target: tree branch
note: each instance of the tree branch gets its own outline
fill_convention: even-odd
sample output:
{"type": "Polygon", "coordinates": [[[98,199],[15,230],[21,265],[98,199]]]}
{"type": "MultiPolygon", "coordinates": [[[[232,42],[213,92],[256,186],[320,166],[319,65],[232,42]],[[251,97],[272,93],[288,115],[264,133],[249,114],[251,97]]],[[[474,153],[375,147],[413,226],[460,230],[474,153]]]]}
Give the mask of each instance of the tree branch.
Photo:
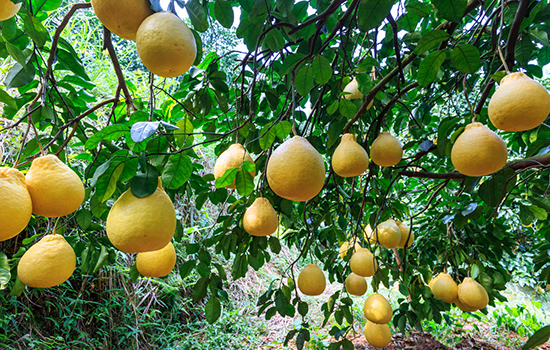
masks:
{"type": "Polygon", "coordinates": [[[127,108],[127,112],[130,112],[130,109],[137,110],[135,106],[133,105],[133,101],[124,78],[122,70],[112,43],[111,37],[111,33],[104,25],[104,47],[108,50],[118,81],[118,86],[122,91],[124,95],[126,102],[127,108]]]}

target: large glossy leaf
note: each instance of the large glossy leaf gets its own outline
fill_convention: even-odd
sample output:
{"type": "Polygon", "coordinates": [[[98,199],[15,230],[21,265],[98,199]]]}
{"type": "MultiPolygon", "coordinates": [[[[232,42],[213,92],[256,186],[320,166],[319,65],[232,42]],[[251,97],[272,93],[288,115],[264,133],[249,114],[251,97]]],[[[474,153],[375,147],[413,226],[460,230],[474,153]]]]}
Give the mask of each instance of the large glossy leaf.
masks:
{"type": "Polygon", "coordinates": [[[550,325],[541,328],[532,335],[524,345],[521,350],[527,350],[532,349],[545,343],[550,339],[550,325]]]}
{"type": "Polygon", "coordinates": [[[34,66],[29,64],[26,68],[20,64],[16,62],[9,70],[4,80],[4,84],[5,84],[7,88],[15,88],[24,86],[32,82],[35,75],[35,71],[34,66]]]}
{"type": "Polygon", "coordinates": [[[296,91],[303,96],[307,96],[313,87],[314,79],[314,74],[313,69],[310,65],[306,65],[301,68],[296,75],[295,82],[296,91]]]}
{"type": "Polygon", "coordinates": [[[216,0],[214,4],[214,12],[217,20],[223,27],[229,28],[233,25],[234,19],[234,13],[231,5],[228,1],[222,0],[216,0]]]}
{"type": "Polygon", "coordinates": [[[217,321],[221,314],[221,304],[219,300],[215,296],[211,296],[211,297],[207,303],[205,309],[205,314],[206,318],[209,323],[213,323],[217,321]]]}
{"type": "Polygon", "coordinates": [[[464,15],[467,5],[467,0],[432,0],[432,3],[434,6],[438,15],[443,18],[452,22],[459,22],[464,15]]]}
{"type": "Polygon", "coordinates": [[[159,173],[157,169],[151,165],[148,164],[146,167],[145,172],[140,172],[135,176],[132,179],[130,183],[131,185],[131,190],[134,196],[141,198],[148,196],[152,194],[156,191],[158,184],[159,173]]]}
{"type": "Polygon", "coordinates": [[[314,79],[317,84],[323,85],[328,83],[332,77],[333,71],[329,61],[325,57],[321,56],[316,56],[311,64],[313,71],[314,79]]]}
{"type": "Polygon", "coordinates": [[[187,155],[182,153],[178,153],[180,154],[171,155],[168,160],[163,170],[161,178],[163,183],[164,187],[170,189],[176,189],[180,187],[188,180],[191,175],[193,170],[193,166],[191,161],[187,155]]]}
{"type": "Polygon", "coordinates": [[[442,30],[433,30],[423,35],[418,44],[415,50],[415,54],[420,55],[434,47],[440,43],[446,40],[450,37],[448,33],[442,30]]]}
{"type": "Polygon", "coordinates": [[[359,6],[358,13],[358,26],[361,31],[367,31],[376,27],[389,15],[392,7],[395,2],[394,0],[362,0],[359,6]]]}
{"type": "Polygon", "coordinates": [[[249,171],[242,168],[237,171],[235,178],[235,186],[240,196],[247,196],[251,194],[254,190],[254,178],[249,171]]]}
{"type": "Polygon", "coordinates": [[[89,149],[93,149],[97,147],[102,140],[112,141],[118,139],[126,134],[131,130],[127,126],[119,124],[110,125],[100,130],[94,134],[86,141],[85,148],[89,150],[89,149]]]}
{"type": "Polygon", "coordinates": [[[186,9],[194,29],[200,32],[205,32],[209,26],[205,10],[200,1],[196,0],[191,0],[186,3],[186,9]]]}
{"type": "Polygon", "coordinates": [[[24,25],[25,31],[31,38],[35,42],[38,47],[42,47],[46,42],[49,38],[49,33],[39,20],[32,16],[27,16],[24,20],[24,25]]]}
{"type": "Polygon", "coordinates": [[[446,55],[446,50],[438,50],[431,53],[422,61],[418,70],[418,82],[420,86],[426,86],[433,82],[441,65],[445,61],[446,55]]]}
{"type": "Polygon", "coordinates": [[[481,63],[480,59],[480,55],[478,49],[472,45],[466,44],[457,46],[452,50],[451,57],[453,65],[459,70],[464,73],[472,74],[476,72],[479,68],[481,63]]]}

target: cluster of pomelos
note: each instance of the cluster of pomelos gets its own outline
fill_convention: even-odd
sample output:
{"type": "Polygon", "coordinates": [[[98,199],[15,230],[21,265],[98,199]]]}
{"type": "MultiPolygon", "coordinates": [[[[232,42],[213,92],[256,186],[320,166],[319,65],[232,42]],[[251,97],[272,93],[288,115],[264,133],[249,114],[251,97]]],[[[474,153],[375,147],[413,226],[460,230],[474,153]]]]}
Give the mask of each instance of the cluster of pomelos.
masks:
{"type": "MultiPolygon", "coordinates": [[[[16,169],[6,167],[0,168],[0,234],[0,241],[9,239],[17,235],[25,229],[29,222],[32,214],[50,218],[66,216],[77,210],[83,202],[85,195],[84,186],[78,175],[55,155],[46,155],[35,159],[26,175],[16,169]]],[[[46,288],[61,284],[71,276],[76,266],[76,257],[72,248],[66,241],[63,236],[53,233],[45,236],[22,255],[17,270],[19,279],[26,285],[31,287],[46,288]]]]}
{"type": "MultiPolygon", "coordinates": [[[[506,75],[501,81],[500,85],[491,98],[488,108],[488,116],[494,126],[502,131],[526,131],[541,125],[550,113],[550,95],[544,87],[523,73],[517,72],[506,75]]],[[[497,172],[506,165],[508,153],[506,145],[500,136],[479,122],[474,122],[466,126],[465,130],[457,139],[452,148],[451,157],[452,163],[459,172],[468,176],[483,176],[497,172]]]]}
{"type": "Polygon", "coordinates": [[[152,73],[162,77],[174,77],[184,74],[191,66],[195,60],[197,52],[195,40],[193,34],[187,25],[177,16],[170,12],[160,12],[154,13],[148,0],[92,0],[91,4],[97,17],[107,29],[123,38],[136,41],[138,54],[144,64],[152,73]]]}
{"type": "Polygon", "coordinates": [[[472,278],[467,277],[458,286],[448,273],[440,273],[430,281],[429,286],[434,296],[435,297],[447,303],[455,303],[458,308],[465,312],[473,312],[484,308],[488,305],[489,299],[488,293],[482,285],[472,278]]]}

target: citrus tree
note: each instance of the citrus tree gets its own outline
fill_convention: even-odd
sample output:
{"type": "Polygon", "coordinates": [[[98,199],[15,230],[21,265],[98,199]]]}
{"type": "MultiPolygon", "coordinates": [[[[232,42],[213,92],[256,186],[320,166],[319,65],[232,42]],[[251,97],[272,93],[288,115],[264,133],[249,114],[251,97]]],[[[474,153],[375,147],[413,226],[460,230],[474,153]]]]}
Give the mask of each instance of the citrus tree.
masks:
{"type": "MultiPolygon", "coordinates": [[[[55,155],[63,161],[58,172],[67,177],[74,170],[85,186],[73,188],[63,177],[54,179],[53,192],[66,208],[73,198],[78,204],[65,211],[42,212],[35,210],[41,194],[33,193],[27,176],[31,207],[23,227],[2,237],[21,249],[14,254],[6,250],[0,265],[1,285],[19,296],[26,288],[17,272],[20,259],[31,244],[52,231],[65,235],[74,250],[78,274],[93,274],[117,259],[119,249],[127,253],[157,251],[173,239],[179,243],[196,215],[205,205],[217,210],[214,225],[185,246],[186,261],[178,269],[182,277],[198,273],[192,297],[197,302],[205,299],[207,320],[216,322],[229,283],[262,266],[285,245],[300,252],[281,277],[265,287],[258,301],[259,315],[303,316],[302,327],[287,334],[300,349],[309,338],[308,307],[302,296],[322,294],[324,325],[334,316],[334,349],[354,347],[346,337],[354,325],[351,294],[365,293],[364,276],[372,276],[372,291],[395,285],[401,293],[398,309],[388,311],[383,300],[367,299],[366,318],[372,345],[384,347],[390,331],[382,326],[391,320],[402,331],[419,326],[423,319],[440,321],[442,312],[459,303],[468,312],[505,299],[500,292],[511,278],[502,257],[513,254],[526,234],[535,239],[537,277],[542,285],[550,282],[549,176],[550,158],[550,95],[533,79],[541,79],[550,58],[549,26],[550,6],[547,1],[443,0],[256,1],[252,0],[170,1],[165,13],[158,0],[145,1],[97,0],[62,5],[62,0],[2,0],[0,55],[6,68],[0,98],[5,125],[0,134],[6,140],[20,130],[19,145],[10,142],[2,165],[26,172],[34,161],[55,155]],[[99,94],[87,68],[88,53],[76,51],[65,30],[77,12],[95,13],[103,23],[98,42],[109,54],[118,84],[99,94]],[[245,48],[232,68],[219,65],[233,62],[213,52],[203,56],[204,34],[212,25],[235,29],[245,48]],[[136,40],[139,57],[151,72],[140,95],[116,57],[127,41],[136,40]],[[353,270],[355,279],[333,295],[323,294],[325,281],[344,283],[353,270]],[[219,159],[213,172],[202,160],[205,149],[213,149],[219,159]],[[225,267],[211,259],[214,253],[231,260],[229,277],[225,267]],[[445,280],[451,291],[435,288],[436,282],[445,280]],[[159,235],[144,241],[139,235],[160,231],[159,235]],[[310,263],[299,278],[297,264],[310,263]],[[382,310],[383,317],[372,316],[372,310],[382,310]]],[[[2,203],[14,196],[16,185],[0,187],[2,203]]],[[[0,203],[0,217],[6,222],[16,216],[0,203]]],[[[34,179],[45,179],[43,166],[37,164],[34,179]]],[[[140,277],[139,261],[129,272],[133,280],[140,277]]]]}

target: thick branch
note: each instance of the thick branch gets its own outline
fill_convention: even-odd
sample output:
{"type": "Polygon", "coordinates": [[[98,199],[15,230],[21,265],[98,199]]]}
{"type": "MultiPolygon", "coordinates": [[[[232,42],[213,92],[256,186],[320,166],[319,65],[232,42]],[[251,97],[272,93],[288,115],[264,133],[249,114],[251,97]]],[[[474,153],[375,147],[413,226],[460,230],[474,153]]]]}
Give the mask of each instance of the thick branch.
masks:
{"type": "Polygon", "coordinates": [[[506,46],[506,52],[505,59],[508,67],[510,71],[515,64],[515,48],[521,27],[521,23],[522,23],[525,17],[530,1],[528,0],[520,0],[518,8],[513,22],[511,26],[506,46]]]}
{"type": "Polygon", "coordinates": [[[104,26],[104,47],[108,50],[118,81],[118,85],[123,92],[126,102],[127,107],[127,111],[130,111],[130,109],[136,110],[126,83],[124,78],[123,73],[111,40],[111,32],[104,26]]]}

